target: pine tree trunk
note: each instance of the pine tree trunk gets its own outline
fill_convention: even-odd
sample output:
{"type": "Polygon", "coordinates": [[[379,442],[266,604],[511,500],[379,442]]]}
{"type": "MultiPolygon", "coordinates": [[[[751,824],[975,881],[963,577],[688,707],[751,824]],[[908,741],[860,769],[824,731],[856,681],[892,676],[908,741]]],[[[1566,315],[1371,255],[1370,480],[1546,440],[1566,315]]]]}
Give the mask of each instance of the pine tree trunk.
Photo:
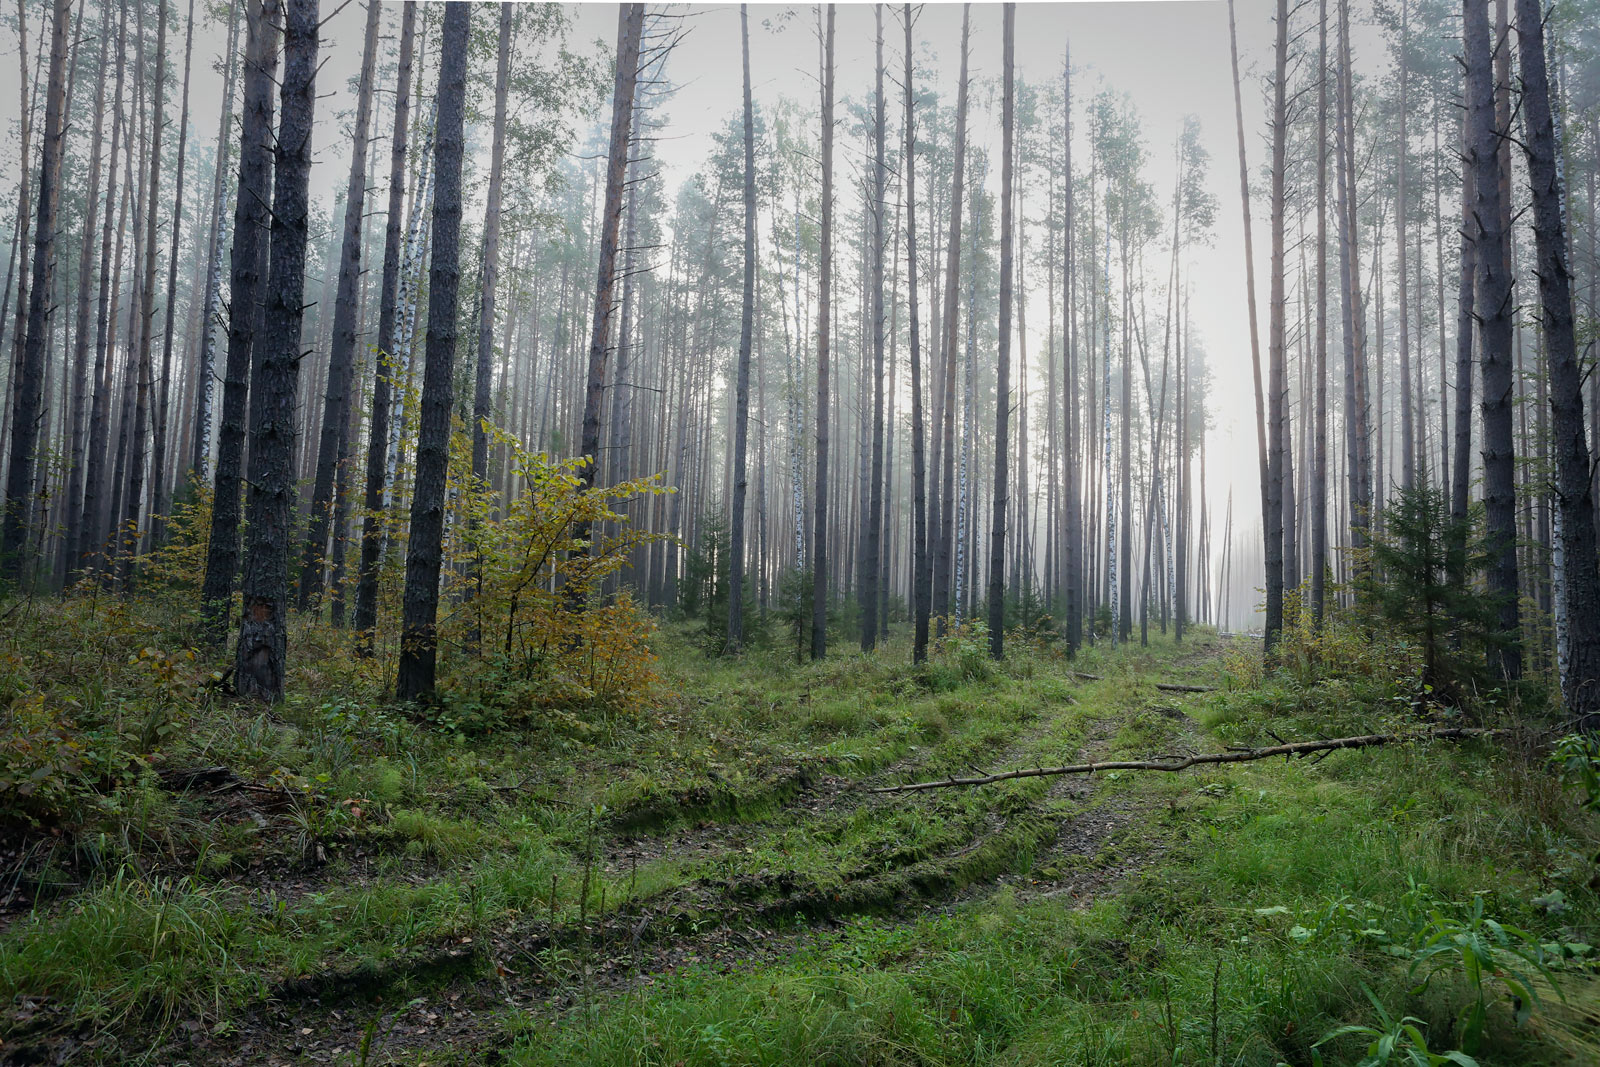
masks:
{"type": "Polygon", "coordinates": [[[1467,86],[1466,104],[1471,133],[1468,159],[1474,177],[1474,221],[1476,270],[1474,304],[1481,344],[1484,498],[1491,559],[1488,570],[1488,591],[1498,599],[1498,623],[1505,645],[1499,652],[1497,667],[1508,680],[1521,676],[1521,658],[1518,646],[1519,591],[1517,563],[1512,346],[1513,318],[1511,278],[1506,268],[1509,234],[1504,226],[1501,165],[1487,11],[1481,0],[1465,0],[1463,7],[1467,86]]]}
{"type": "Polygon", "coordinates": [[[240,563],[240,520],[247,409],[250,396],[254,342],[263,313],[260,296],[268,245],[268,199],[272,179],[273,87],[278,77],[278,25],[282,0],[242,0],[246,5],[246,55],[243,79],[243,111],[231,255],[228,336],[214,484],[212,521],[201,601],[206,636],[212,643],[221,645],[227,637],[229,606],[240,563]]]}
{"type": "Polygon", "coordinates": [[[812,588],[810,654],[813,661],[825,656],[828,597],[828,478],[832,261],[833,187],[834,59],[835,4],[827,5],[822,61],[822,112],[821,116],[822,188],[818,314],[818,352],[816,394],[817,400],[816,423],[817,428],[815,498],[813,521],[812,588]]]}
{"type": "Polygon", "coordinates": [[[436,621],[441,569],[460,275],[459,242],[466,71],[471,8],[464,0],[456,0],[446,5],[442,35],[434,150],[435,179],[424,378],[421,400],[403,604],[403,626],[395,695],[403,702],[431,698],[435,688],[437,647],[436,621]]]}
{"type": "MultiPolygon", "coordinates": [[[[743,72],[744,138],[743,200],[744,204],[743,295],[741,311],[741,327],[736,384],[732,499],[731,504],[727,651],[737,653],[743,644],[743,595],[747,479],[746,470],[751,352],[752,348],[756,263],[756,207],[753,112],[747,5],[741,3],[740,14],[743,72]]],[[[880,11],[879,56],[880,114],[881,110],[881,15],[880,11]]]]}
{"type": "Polygon", "coordinates": [[[1275,62],[1273,93],[1271,189],[1271,245],[1269,319],[1269,456],[1265,562],[1266,578],[1264,653],[1270,662],[1282,629],[1285,588],[1284,510],[1287,505],[1284,489],[1288,449],[1285,437],[1286,375],[1286,307],[1284,254],[1286,153],[1288,135],[1286,105],[1288,14],[1287,0],[1277,0],[1275,62]]]}
{"type": "MultiPolygon", "coordinates": [[[[362,268],[362,225],[365,213],[366,161],[380,12],[377,0],[369,0],[352,138],[352,155],[345,196],[345,214],[334,307],[328,369],[307,538],[303,548],[298,597],[300,611],[312,610],[323,589],[337,466],[347,462],[350,393],[354,375],[359,313],[357,288],[362,268]]],[[[342,538],[343,530],[333,530],[333,537],[342,538]]]]}
{"type": "Polygon", "coordinates": [[[927,479],[920,315],[918,301],[915,177],[915,114],[911,8],[908,2],[902,9],[904,36],[904,151],[902,160],[906,217],[912,421],[912,579],[911,586],[914,632],[913,663],[926,660],[930,623],[930,564],[928,548],[927,479]]]}
{"type": "MultiPolygon", "coordinates": [[[[1459,264],[1455,375],[1455,417],[1451,490],[1451,517],[1457,523],[1465,522],[1469,512],[1472,425],[1474,308],[1476,265],[1475,221],[1472,214],[1476,200],[1472,166],[1463,165],[1461,178],[1462,200],[1459,264]]],[[[1464,109],[1461,118],[1461,148],[1463,160],[1467,159],[1471,144],[1471,130],[1467,113],[1464,109]]],[[[1468,576],[1460,568],[1453,577],[1458,585],[1464,585],[1468,576]]],[[[1466,557],[1461,553],[1463,569],[1466,557]]]]}
{"type": "MultiPolygon", "coordinates": [[[[471,466],[473,492],[486,492],[490,489],[489,474],[488,425],[494,416],[492,391],[496,290],[499,280],[499,251],[501,220],[501,191],[511,46],[513,34],[511,5],[502,5],[500,9],[490,176],[486,201],[474,391],[471,466]]],[[[469,600],[481,591],[481,557],[475,557],[469,564],[465,595],[469,600]]],[[[469,650],[476,650],[482,632],[475,615],[468,637],[469,650]]],[[[477,529],[477,514],[474,509],[471,528],[477,529]]]]}
{"type": "MultiPolygon", "coordinates": [[[[120,270],[130,189],[124,184],[119,194],[117,175],[118,154],[123,134],[122,102],[125,77],[127,1],[119,3],[116,70],[112,112],[112,139],[108,171],[104,223],[102,227],[100,260],[105,266],[101,273],[97,303],[96,348],[93,397],[90,413],[83,501],[79,520],[77,550],[78,565],[86,567],[101,542],[104,527],[101,503],[106,483],[105,471],[110,431],[110,409],[114,380],[112,350],[117,318],[116,304],[120,286],[120,270]],[[113,231],[116,239],[113,252],[113,231]]],[[[123,152],[124,157],[131,155],[131,147],[123,152]]]]}
{"type": "MultiPolygon", "coordinates": [[[[1247,302],[1250,334],[1255,405],[1263,533],[1267,555],[1271,554],[1270,543],[1274,526],[1271,487],[1274,480],[1269,460],[1266,411],[1263,393],[1251,232],[1251,217],[1249,197],[1249,177],[1243,116],[1233,0],[1229,0],[1230,53],[1231,57],[1236,118],[1245,255],[1247,302]]],[[[1281,530],[1281,510],[1277,527],[1281,530]]],[[[1268,591],[1268,604],[1274,599],[1268,591]]]]}
{"type": "MultiPolygon", "coordinates": [[[[624,188],[629,158],[633,103],[636,89],[644,18],[644,4],[629,4],[619,10],[616,69],[610,139],[605,172],[604,201],[598,229],[599,244],[596,295],[587,358],[580,452],[586,461],[580,473],[580,484],[584,490],[594,487],[600,461],[601,423],[612,317],[617,308],[615,297],[616,265],[624,188]]],[[[569,604],[577,609],[590,590],[581,572],[567,576],[569,604]]],[[[573,531],[574,542],[586,545],[590,532],[588,523],[578,523],[573,531]]],[[[587,546],[580,553],[587,557],[587,546]]]]}
{"type": "Polygon", "coordinates": [[[863,552],[861,593],[862,615],[861,649],[870,652],[875,648],[879,629],[879,590],[884,502],[884,378],[885,364],[884,304],[885,198],[886,194],[884,65],[883,60],[882,6],[874,7],[876,22],[876,90],[873,133],[874,159],[871,181],[871,220],[872,224],[870,302],[872,358],[872,413],[869,494],[863,552]]]}
{"type": "Polygon", "coordinates": [[[237,76],[236,59],[239,9],[250,4],[252,0],[230,0],[227,71],[217,141],[210,243],[207,252],[201,330],[200,377],[193,448],[189,464],[195,478],[209,482],[215,412],[216,347],[214,321],[220,301],[222,248],[225,232],[224,217],[227,173],[230,161],[234,90],[237,76]]]}
{"type": "Polygon", "coordinates": [[[354,626],[359,635],[359,647],[369,655],[372,650],[377,617],[378,574],[384,542],[384,523],[392,400],[395,365],[393,358],[401,268],[402,220],[404,203],[416,6],[403,5],[389,181],[389,194],[379,307],[379,320],[364,489],[365,517],[363,521],[354,626]]]}
{"type": "Polygon", "coordinates": [[[1080,425],[1080,387],[1077,359],[1075,231],[1071,144],[1072,134],[1071,112],[1072,102],[1070,49],[1064,59],[1063,147],[1064,151],[1063,176],[1063,256],[1065,403],[1063,473],[1066,598],[1068,654],[1073,656],[1082,645],[1085,583],[1082,489],[1080,478],[1080,456],[1084,439],[1080,425]]]}
{"type": "Polygon", "coordinates": [[[270,271],[264,292],[265,307],[250,386],[250,432],[248,530],[241,585],[243,602],[235,665],[238,693],[270,703],[284,696],[289,601],[288,558],[295,489],[294,464],[297,395],[303,319],[304,275],[309,219],[308,182],[311,169],[319,22],[318,0],[287,0],[284,9],[284,58],[271,211],[270,271]]]}
{"type": "Polygon", "coordinates": [[[151,100],[150,146],[148,170],[144,190],[145,198],[142,267],[136,268],[137,308],[138,312],[135,386],[132,430],[126,435],[127,445],[128,482],[118,517],[117,548],[121,558],[118,573],[124,589],[132,588],[140,536],[139,522],[146,496],[147,439],[150,435],[151,399],[154,372],[152,351],[155,307],[157,232],[164,121],[164,99],[166,64],[167,0],[158,0],[156,52],[151,100]]]}
{"type": "Polygon", "coordinates": [[[1013,196],[1015,137],[1014,36],[1015,4],[1007,2],[1002,9],[1003,28],[1002,155],[998,354],[992,512],[988,580],[988,619],[990,656],[1001,660],[1004,655],[1005,589],[1005,546],[1008,497],[1010,378],[1010,350],[1013,291],[1013,196]]]}
{"type": "Polygon", "coordinates": [[[184,188],[189,110],[189,97],[194,25],[194,0],[190,0],[187,19],[183,84],[181,95],[178,150],[169,253],[162,363],[158,405],[155,417],[152,456],[152,504],[150,544],[157,545],[162,541],[165,518],[170,510],[172,493],[167,462],[168,425],[171,418],[172,351],[174,342],[178,265],[184,207],[184,188]]]}
{"type": "Polygon", "coordinates": [[[1401,435],[1401,488],[1411,490],[1416,483],[1416,466],[1419,458],[1415,448],[1415,422],[1411,378],[1411,359],[1407,219],[1407,128],[1408,90],[1407,49],[1409,45],[1409,6],[1401,0],[1401,34],[1398,51],[1399,84],[1398,131],[1396,157],[1397,173],[1395,199],[1398,281],[1401,435]]]}
{"type": "MultiPolygon", "coordinates": [[[[27,308],[26,333],[21,340],[22,359],[17,368],[18,380],[13,383],[13,415],[2,535],[0,539],[0,576],[17,583],[23,580],[33,482],[43,405],[43,388],[46,371],[47,317],[53,297],[56,224],[66,119],[64,92],[72,0],[55,0],[52,30],[36,220],[33,231],[32,281],[27,308]]],[[[25,185],[28,155],[22,156],[25,185]]]]}
{"type": "Polygon", "coordinates": [[[1600,720],[1600,576],[1581,376],[1578,360],[1562,186],[1544,44],[1543,11],[1538,0],[1517,0],[1525,142],[1533,213],[1555,459],[1558,546],[1561,556],[1564,620],[1566,642],[1559,676],[1569,711],[1591,723],[1600,720]]]}
{"type": "Polygon", "coordinates": [[[961,208],[965,193],[966,131],[968,92],[967,64],[970,33],[970,4],[964,4],[960,75],[957,90],[956,132],[946,253],[944,305],[940,324],[943,330],[942,417],[942,445],[936,449],[935,464],[942,476],[942,490],[938,513],[938,530],[932,578],[932,611],[939,618],[938,633],[943,635],[946,618],[952,613],[951,574],[956,503],[954,479],[955,459],[955,385],[959,323],[961,208]]]}
{"type": "MultiPolygon", "coordinates": [[[[65,501],[66,518],[59,565],[65,584],[70,585],[80,564],[88,429],[85,408],[89,400],[89,324],[91,285],[96,266],[94,248],[98,218],[103,145],[105,92],[112,38],[111,5],[108,0],[102,6],[100,69],[97,78],[88,172],[89,182],[79,255],[74,334],[73,391],[70,474],[65,501]]],[[[109,249],[103,249],[98,265],[102,279],[110,272],[109,249]]],[[[113,197],[115,160],[113,154],[107,199],[113,197]]],[[[109,244],[109,228],[102,237],[102,245],[109,244]]],[[[107,225],[113,210],[107,204],[107,225]]]]}
{"type": "MultiPolygon", "coordinates": [[[[12,289],[11,269],[18,266],[10,367],[4,403],[0,403],[0,446],[15,442],[13,416],[23,392],[31,265],[26,254],[34,219],[31,142],[40,68],[44,50],[42,36],[39,42],[39,53],[34,65],[33,86],[30,91],[27,57],[28,50],[25,0],[17,0],[19,102],[18,198],[16,232],[3,300],[9,300],[12,289]]],[[[4,534],[0,532],[0,575],[8,571],[10,554],[5,548],[4,534]]],[[[31,508],[31,490],[25,489],[21,498],[24,508],[31,508]]],[[[6,306],[0,301],[0,333],[3,333],[6,306]]],[[[19,573],[23,562],[20,552],[16,556],[19,573]]],[[[7,501],[11,500],[8,465],[7,501]]],[[[25,548],[26,534],[17,542],[25,548]]],[[[25,511],[22,522],[27,525],[29,514],[25,511]]]]}
{"type": "Polygon", "coordinates": [[[1328,462],[1327,455],[1327,137],[1327,0],[1319,0],[1318,23],[1318,67],[1316,212],[1317,216],[1316,261],[1316,324],[1315,437],[1311,500],[1311,581],[1310,594],[1313,623],[1320,628],[1326,609],[1326,575],[1328,564],[1327,525],[1328,462]]]}

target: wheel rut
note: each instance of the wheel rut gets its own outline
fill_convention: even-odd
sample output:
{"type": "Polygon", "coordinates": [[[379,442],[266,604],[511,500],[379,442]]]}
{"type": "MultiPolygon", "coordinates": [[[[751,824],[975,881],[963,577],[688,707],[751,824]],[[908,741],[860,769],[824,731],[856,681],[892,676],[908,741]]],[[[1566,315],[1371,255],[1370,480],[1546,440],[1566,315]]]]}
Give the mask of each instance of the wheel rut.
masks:
{"type": "MultiPolygon", "coordinates": [[[[162,1049],[163,1062],[242,1064],[352,1062],[370,1032],[372,1064],[410,1062],[435,1050],[476,1051],[493,1063],[510,1018],[557,1020],[690,966],[728,972],[777,962],[808,946],[824,945],[852,918],[873,914],[900,923],[977,906],[1004,889],[1023,899],[1064,899],[1085,907],[1160,855],[1160,834],[1134,834],[1151,815],[1152,802],[1126,790],[1103,791],[1087,777],[1054,778],[1039,797],[1003,796],[932,852],[885,856],[822,880],[793,871],[764,869],[732,877],[705,876],[574,924],[521,919],[486,936],[428,947],[379,970],[325,975],[286,984],[230,1033],[184,1032],[162,1049]]],[[[885,784],[917,771],[921,757],[908,757],[859,779],[815,770],[800,776],[779,802],[750,821],[703,818],[654,831],[621,832],[607,844],[602,870],[617,880],[634,866],[671,856],[706,868],[733,852],[757,848],[776,828],[908,802],[865,793],[866,784],[885,784]]],[[[998,766],[1032,761],[1070,711],[1064,705],[1046,709],[990,762],[998,766]]],[[[1098,717],[1079,719],[1077,760],[1102,757],[1139,706],[1127,706],[1098,717]]],[[[1195,724],[1180,712],[1174,728],[1184,745],[1194,737],[1195,724]]],[[[940,800],[924,795],[911,802],[938,806],[940,800]]]]}

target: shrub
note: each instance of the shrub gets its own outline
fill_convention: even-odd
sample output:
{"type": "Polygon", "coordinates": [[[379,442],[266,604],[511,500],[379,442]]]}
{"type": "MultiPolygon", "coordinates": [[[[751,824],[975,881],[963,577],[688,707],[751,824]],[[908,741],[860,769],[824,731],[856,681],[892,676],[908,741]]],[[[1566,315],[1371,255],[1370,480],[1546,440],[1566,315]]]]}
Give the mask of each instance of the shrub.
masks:
{"type": "Polygon", "coordinates": [[[607,599],[601,592],[607,579],[623,569],[633,548],[660,538],[631,528],[617,506],[638,497],[668,492],[650,477],[592,489],[582,487],[583,458],[560,461],[526,450],[500,435],[512,454],[515,472],[526,487],[501,516],[492,512],[496,495],[486,490],[462,494],[464,516],[451,543],[451,592],[466,603],[441,621],[441,646],[464,648],[468,655],[453,662],[454,686],[514,720],[533,709],[550,709],[580,716],[586,712],[636,712],[649,703],[658,680],[649,641],[655,625],[626,592],[607,599]]]}

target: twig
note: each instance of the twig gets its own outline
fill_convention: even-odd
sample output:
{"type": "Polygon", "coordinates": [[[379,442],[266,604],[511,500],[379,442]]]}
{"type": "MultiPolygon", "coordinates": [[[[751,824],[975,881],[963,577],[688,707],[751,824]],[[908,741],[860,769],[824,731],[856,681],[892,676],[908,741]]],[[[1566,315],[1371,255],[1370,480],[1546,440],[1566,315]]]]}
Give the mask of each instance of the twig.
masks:
{"type": "Polygon", "coordinates": [[[1087,763],[1045,768],[1029,768],[970,778],[951,777],[947,779],[868,789],[869,793],[901,793],[951,787],[984,785],[1007,780],[1071,774],[1090,774],[1100,771],[1141,770],[1177,772],[1199,765],[1237,763],[1281,756],[1290,757],[1342,749],[1353,749],[1408,742],[1499,736],[1507,730],[1462,727],[1403,734],[1372,734],[1334,739],[1288,743],[1262,748],[1217,752],[1172,759],[1087,763]]]}

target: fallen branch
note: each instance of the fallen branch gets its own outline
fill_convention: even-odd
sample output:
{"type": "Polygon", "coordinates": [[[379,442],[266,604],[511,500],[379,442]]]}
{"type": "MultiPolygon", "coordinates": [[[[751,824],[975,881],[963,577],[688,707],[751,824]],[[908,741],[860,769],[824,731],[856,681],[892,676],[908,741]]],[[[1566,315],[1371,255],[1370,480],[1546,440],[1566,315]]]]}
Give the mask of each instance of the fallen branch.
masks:
{"type": "MultiPolygon", "coordinates": [[[[1159,690],[1184,693],[1203,693],[1215,691],[1213,687],[1156,682],[1155,687],[1159,690]]],[[[1069,674],[1078,680],[1089,681],[1102,681],[1104,676],[1085,672],[1073,671],[1069,674]]]]}
{"type": "Polygon", "coordinates": [[[1314,753],[1420,741],[1497,736],[1507,731],[1497,729],[1459,727],[1404,734],[1373,734],[1333,739],[1288,743],[1262,748],[1240,749],[1182,757],[1168,757],[1138,761],[1112,761],[1022,769],[975,777],[951,777],[947,779],[868,789],[869,793],[900,793],[955,787],[980,786],[1008,780],[1072,774],[1090,774],[1100,771],[1139,770],[1178,772],[1197,765],[1237,763],[1282,756],[1289,758],[1314,753]]]}

